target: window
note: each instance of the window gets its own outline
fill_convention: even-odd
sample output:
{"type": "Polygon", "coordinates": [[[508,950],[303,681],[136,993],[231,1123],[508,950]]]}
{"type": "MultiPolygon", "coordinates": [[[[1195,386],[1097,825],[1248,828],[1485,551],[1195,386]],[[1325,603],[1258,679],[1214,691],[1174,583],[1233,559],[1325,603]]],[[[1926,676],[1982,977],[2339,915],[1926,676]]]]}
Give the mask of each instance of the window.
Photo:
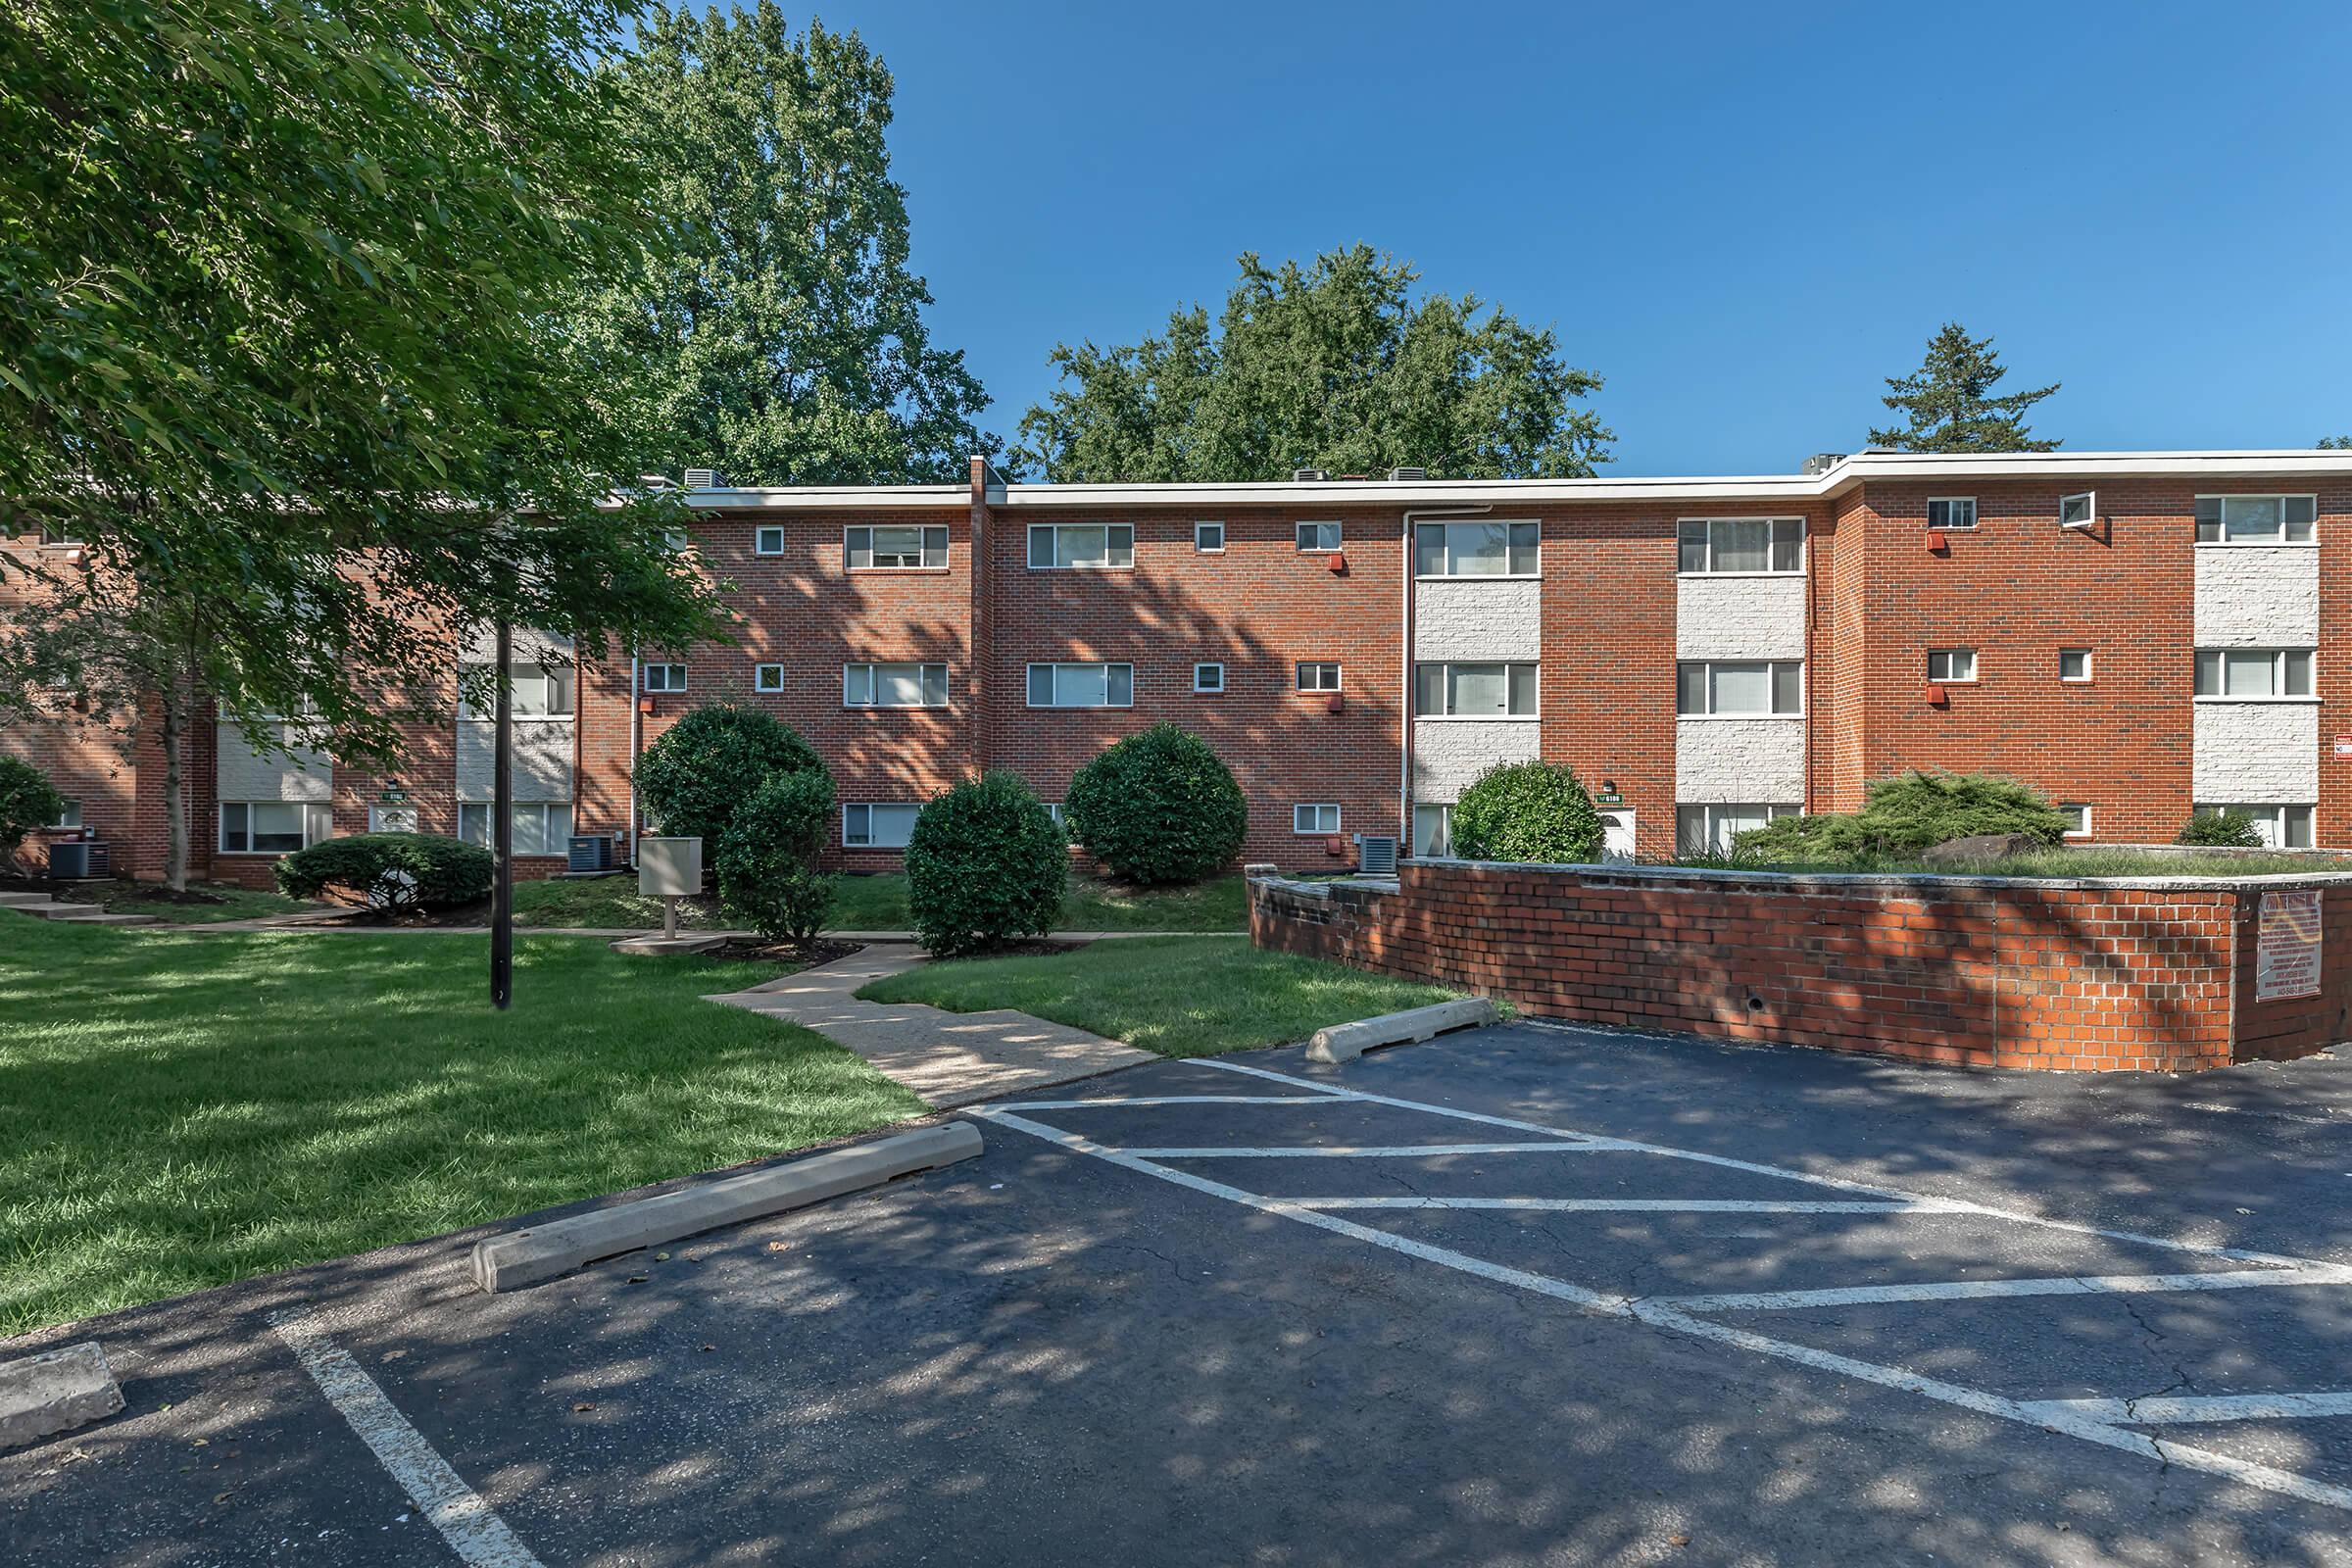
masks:
{"type": "Polygon", "coordinates": [[[83,826],[81,801],[67,798],[63,803],[56,821],[50,825],[61,828],[78,828],[83,826]]]}
{"type": "Polygon", "coordinates": [[[1314,522],[1300,522],[1296,525],[1297,549],[1301,552],[1339,552],[1342,548],[1342,524],[1337,521],[1318,521],[1314,522]]]}
{"type": "Polygon", "coordinates": [[[1482,717],[1532,717],[1538,713],[1538,666],[1532,663],[1421,663],[1415,668],[1415,711],[1418,716],[1482,717]]]}
{"type": "Polygon", "coordinates": [[[1927,679],[1938,683],[1974,683],[1977,679],[1976,655],[1974,649],[1932,649],[1927,654],[1927,679]]]}
{"type": "Polygon", "coordinates": [[[2194,696],[2201,698],[2247,700],[2305,698],[2313,694],[2312,651],[2307,649],[2209,649],[2195,651],[2194,696]]]}
{"type": "Polygon", "coordinates": [[[2195,503],[2195,539],[2200,544],[2297,544],[2313,542],[2316,512],[2315,496],[2200,496],[2195,503]]]}
{"type": "Polygon", "coordinates": [[[1451,856],[1450,833],[1451,805],[1417,805],[1413,812],[1413,855],[1420,858],[1447,858],[1451,856]]]}
{"type": "Polygon", "coordinates": [[[1223,521],[1196,521],[1195,526],[1195,549],[1200,553],[1222,553],[1225,548],[1225,525],[1223,521]]]}
{"type": "Polygon", "coordinates": [[[2088,528],[2094,526],[2096,521],[2096,492],[2084,492],[2061,497],[2059,504],[2058,518],[2061,527],[2088,528]]]}
{"type": "Polygon", "coordinates": [[[1130,663],[1032,663],[1027,666],[1028,707],[1036,708],[1120,708],[1133,706],[1133,667],[1130,663]]]}
{"type": "Polygon", "coordinates": [[[1428,522],[1414,525],[1414,569],[1416,576],[1540,576],[1540,523],[1473,520],[1458,522],[1428,522]]]}
{"type": "Polygon", "coordinates": [[[84,543],[75,524],[44,524],[40,532],[40,543],[46,546],[59,546],[84,543]]]}
{"type": "MultiPolygon", "coordinates": [[[[545,668],[534,662],[520,662],[509,665],[511,714],[516,718],[570,717],[574,710],[574,670],[568,666],[545,668]]],[[[477,709],[462,692],[458,716],[465,719],[485,720],[495,719],[495,708],[477,709]]],[[[492,665],[467,666],[475,672],[490,670],[492,665]]]]}
{"type": "Polygon", "coordinates": [[[846,848],[905,849],[921,807],[914,805],[846,804],[843,809],[843,843],[846,848]]]}
{"type": "Polygon", "coordinates": [[[2086,804],[2059,804],[2056,808],[2068,820],[2063,835],[2069,838],[2087,838],[2091,836],[2091,807],[2086,804]]]}
{"type": "Polygon", "coordinates": [[[845,663],[843,681],[845,707],[911,708],[948,706],[948,666],[943,663],[845,663]]]}
{"type": "Polygon", "coordinates": [[[1927,504],[1927,527],[1939,530],[1973,529],[1977,522],[1977,504],[1975,498],[1931,498],[1927,504]]]}
{"type": "Polygon", "coordinates": [[[1712,804],[1677,806],[1677,852],[1685,855],[1729,854],[1739,833],[1765,826],[1771,820],[1799,814],[1799,808],[1792,804],[1712,804]]]}
{"type": "Polygon", "coordinates": [[[220,805],[220,852],[226,854],[290,854],[331,836],[331,808],[323,803],[259,802],[244,803],[224,802],[220,805]]]}
{"type": "Polygon", "coordinates": [[[944,526],[890,525],[845,528],[845,563],[850,570],[886,569],[943,568],[948,565],[948,528],[944,526]]]}
{"type": "Polygon", "coordinates": [[[1795,662],[1686,662],[1678,663],[1678,714],[1684,716],[1781,716],[1801,713],[1802,663],[1795,662]]]}
{"type": "Polygon", "coordinates": [[[1063,803],[1062,802],[1045,803],[1050,818],[1057,827],[1063,825],[1064,819],[1063,813],[1064,809],[1063,803]]]}
{"type": "Polygon", "coordinates": [[[766,694],[780,693],[784,690],[783,665],[779,663],[758,663],[755,667],[755,688],[757,692],[766,694]]]}
{"type": "Polygon", "coordinates": [[[2194,813],[2203,817],[2226,811],[2235,812],[2252,817],[2256,830],[2266,848],[2309,848],[2313,846],[2313,808],[2308,805],[2211,804],[2194,806],[2194,813]]]}
{"type": "Polygon", "coordinates": [[[1678,524],[1679,571],[1686,574],[1714,573],[1791,573],[1803,570],[1804,521],[1796,518],[1769,519],[1735,518],[1731,519],[1685,519],[1678,524]]]}
{"type": "MultiPolygon", "coordinates": [[[[568,803],[539,803],[515,802],[511,807],[511,850],[514,856],[558,856],[567,854],[572,810],[568,803]]],[[[461,804],[459,810],[459,837],[468,843],[488,848],[492,807],[488,804],[461,804]]]]}
{"type": "Polygon", "coordinates": [[[784,553],[785,530],[782,526],[762,525],[755,529],[755,554],[760,556],[778,556],[784,553]]]}
{"type": "Polygon", "coordinates": [[[683,663],[648,663],[642,667],[642,689],[647,693],[675,693],[687,690],[687,666],[683,663]]]}
{"type": "Polygon", "coordinates": [[[1294,833],[1299,835],[1332,835],[1341,832],[1341,808],[1335,803],[1294,805],[1294,833]]]}
{"type": "Polygon", "coordinates": [[[1342,688],[1342,666],[1335,662],[1299,662],[1296,670],[1297,689],[1301,692],[1339,692],[1342,688]]]}
{"type": "Polygon", "coordinates": [[[1196,693],[1210,694],[1222,694],[1226,689],[1225,666],[1220,662],[1204,662],[1194,665],[1193,689],[1196,693]]]}
{"type": "Polygon", "coordinates": [[[2092,651],[2087,648],[2060,648],[2059,653],[2059,678],[2064,682],[2086,683],[2092,680],[2092,651]]]}
{"type": "Polygon", "coordinates": [[[1028,564],[1033,569],[1119,568],[1132,567],[1134,556],[1132,524],[1033,524],[1028,531],[1028,564]]]}

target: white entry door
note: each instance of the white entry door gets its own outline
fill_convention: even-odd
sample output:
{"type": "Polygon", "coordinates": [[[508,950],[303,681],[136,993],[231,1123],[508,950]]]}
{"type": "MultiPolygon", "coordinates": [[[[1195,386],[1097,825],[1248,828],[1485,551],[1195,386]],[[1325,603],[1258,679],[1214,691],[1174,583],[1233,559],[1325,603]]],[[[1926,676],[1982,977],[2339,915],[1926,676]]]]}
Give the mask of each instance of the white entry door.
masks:
{"type": "Polygon", "coordinates": [[[1598,812],[1604,830],[1602,858],[1613,861],[1632,861],[1636,853],[1636,814],[1631,808],[1608,808],[1598,812]]]}

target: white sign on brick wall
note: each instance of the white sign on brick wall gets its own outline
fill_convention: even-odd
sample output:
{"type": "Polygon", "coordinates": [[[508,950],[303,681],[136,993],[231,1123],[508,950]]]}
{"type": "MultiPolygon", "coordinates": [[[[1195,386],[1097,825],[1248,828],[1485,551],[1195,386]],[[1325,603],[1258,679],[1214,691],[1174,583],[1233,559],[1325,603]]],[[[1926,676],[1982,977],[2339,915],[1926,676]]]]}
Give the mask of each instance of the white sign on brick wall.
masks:
{"type": "Polygon", "coordinates": [[[2257,961],[2257,1002],[2316,996],[2320,991],[2322,953],[2322,895],[2316,890],[2264,893],[2260,903],[2257,961]]]}

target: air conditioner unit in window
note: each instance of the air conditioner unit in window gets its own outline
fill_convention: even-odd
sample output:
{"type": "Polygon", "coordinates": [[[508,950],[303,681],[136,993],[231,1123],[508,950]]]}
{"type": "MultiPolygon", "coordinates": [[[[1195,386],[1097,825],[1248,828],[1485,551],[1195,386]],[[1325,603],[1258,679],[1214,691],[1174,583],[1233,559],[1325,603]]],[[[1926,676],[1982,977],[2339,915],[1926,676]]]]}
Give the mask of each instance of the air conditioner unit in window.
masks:
{"type": "Polygon", "coordinates": [[[684,486],[692,490],[706,490],[725,487],[722,475],[716,469],[703,468],[689,468],[684,471],[684,486]]]}
{"type": "Polygon", "coordinates": [[[1388,477],[1392,482],[1425,482],[1429,476],[1426,466],[1399,466],[1391,468],[1388,477]]]}
{"type": "Polygon", "coordinates": [[[1328,471],[1323,469],[1301,467],[1294,469],[1293,482],[1301,483],[1322,482],[1328,479],[1328,471]]]}
{"type": "Polygon", "coordinates": [[[1359,839],[1359,873],[1365,875],[1394,876],[1397,868],[1398,841],[1396,837],[1363,835],[1359,839]]]}

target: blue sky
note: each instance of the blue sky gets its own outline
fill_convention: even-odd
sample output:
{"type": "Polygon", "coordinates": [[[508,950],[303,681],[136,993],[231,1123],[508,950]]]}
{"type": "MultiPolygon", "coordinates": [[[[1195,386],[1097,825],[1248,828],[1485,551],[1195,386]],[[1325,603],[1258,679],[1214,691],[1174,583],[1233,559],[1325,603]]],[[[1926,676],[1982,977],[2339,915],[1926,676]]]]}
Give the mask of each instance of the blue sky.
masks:
{"type": "Polygon", "coordinates": [[[1567,359],[1607,378],[1594,405],[1619,437],[1610,470],[1627,474],[1790,471],[1808,452],[1861,446],[1886,376],[1909,368],[1945,318],[1996,336],[2014,387],[2062,380],[2034,426],[2075,449],[2303,446],[2352,427],[2352,310],[2347,309],[2352,132],[2340,81],[2352,55],[2352,8],[2342,4],[1727,5],[1072,4],[838,0],[819,13],[829,27],[858,27],[898,80],[894,169],[910,195],[915,264],[934,289],[934,340],[962,348],[996,401],[986,422],[1004,434],[1054,383],[1045,357],[1056,340],[1136,341],[1183,302],[1221,302],[1245,249],[1278,260],[1363,240],[1417,264],[1427,287],[1476,293],[1558,333],[1567,359]]]}

